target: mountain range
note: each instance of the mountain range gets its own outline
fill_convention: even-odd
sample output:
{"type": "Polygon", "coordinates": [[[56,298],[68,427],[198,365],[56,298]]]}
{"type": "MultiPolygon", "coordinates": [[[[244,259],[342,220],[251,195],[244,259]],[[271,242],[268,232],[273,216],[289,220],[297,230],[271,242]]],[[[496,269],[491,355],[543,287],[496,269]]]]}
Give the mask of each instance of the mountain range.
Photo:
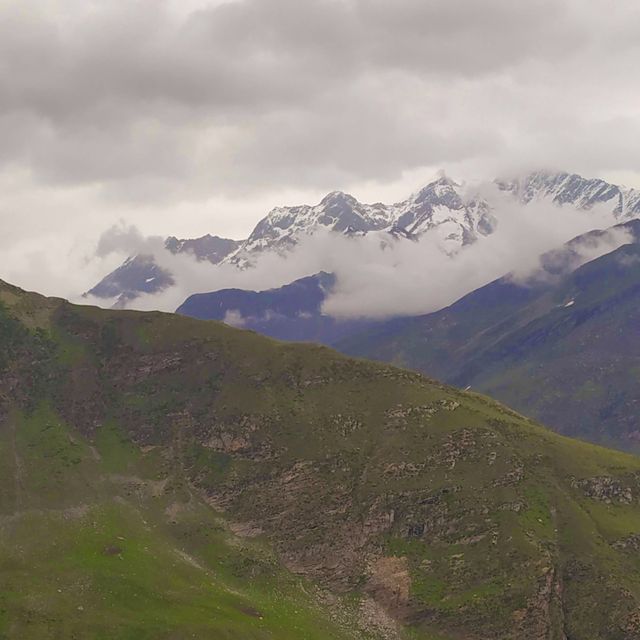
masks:
{"type": "MultiPolygon", "coordinates": [[[[323,231],[348,236],[374,234],[384,243],[392,240],[409,241],[418,239],[428,233],[436,235],[438,245],[445,254],[453,255],[463,246],[474,242],[480,237],[489,235],[497,228],[494,213],[500,193],[518,203],[545,202],[586,210],[599,206],[609,209],[620,222],[640,215],[640,191],[617,186],[598,179],[586,179],[574,174],[543,172],[536,172],[517,179],[496,181],[489,187],[470,188],[443,176],[432,182],[404,201],[394,204],[361,204],[353,196],[338,191],[330,193],[318,204],[276,208],[258,223],[247,240],[236,241],[210,236],[192,240],[166,239],[166,249],[172,253],[187,252],[199,259],[249,270],[260,257],[269,254],[287,255],[304,238],[323,231]]],[[[157,293],[173,285],[172,274],[158,267],[152,255],[129,256],[125,263],[88,292],[96,298],[113,301],[124,307],[142,293],[157,293]]]]}
{"type": "Polygon", "coordinates": [[[226,261],[244,267],[251,266],[256,257],[265,252],[286,252],[298,243],[300,238],[325,230],[350,235],[378,232],[414,239],[429,231],[437,230],[443,249],[452,252],[464,244],[472,242],[478,234],[489,234],[493,224],[490,204],[475,194],[470,197],[463,186],[446,177],[442,177],[428,185],[405,201],[392,205],[377,203],[372,205],[359,203],[352,195],[337,191],[330,193],[316,206],[279,207],[273,210],[259,223],[249,237],[226,261]]]}
{"type": "Polygon", "coordinates": [[[97,309],[39,296],[0,282],[0,635],[8,639],[101,638],[208,639],[461,640],[631,640],[640,638],[640,569],[638,534],[640,526],[640,458],[561,437],[484,396],[459,390],[394,366],[348,358],[322,346],[278,343],[251,332],[171,314],[97,309]]]}
{"type": "MultiPolygon", "coordinates": [[[[336,276],[322,272],[267,291],[222,290],[191,295],[178,309],[178,313],[201,319],[219,320],[283,340],[310,341],[331,345],[347,354],[376,359],[415,369],[462,388],[469,387],[487,393],[565,434],[629,450],[640,450],[640,431],[636,418],[640,401],[636,361],[640,355],[632,338],[638,331],[638,283],[640,279],[636,257],[639,233],[640,193],[569,174],[534,173],[521,180],[497,181],[498,189],[524,204],[541,201],[588,210],[602,205],[623,222],[610,230],[590,232],[540,257],[540,270],[524,282],[511,273],[469,294],[446,309],[418,317],[399,317],[386,320],[333,318],[324,311],[325,303],[336,287],[336,276]]],[[[330,220],[335,234],[398,234],[398,221],[407,222],[408,203],[394,206],[395,231],[385,226],[390,219],[390,207],[361,205],[346,195],[333,193],[318,206],[276,210],[258,225],[251,238],[218,261],[227,262],[265,251],[286,251],[302,234],[315,232],[330,220]]],[[[431,207],[420,228],[414,215],[400,239],[408,241],[446,208],[450,215],[462,201],[451,195],[461,188],[443,177],[406,202],[431,207]]],[[[139,255],[122,268],[126,271],[140,263],[150,274],[158,271],[152,260],[139,255]]],[[[453,238],[463,243],[474,238],[469,228],[453,238]]],[[[476,199],[475,209],[468,204],[463,221],[471,210],[480,211],[476,199]]],[[[492,231],[477,220],[476,230],[492,231]]]]}

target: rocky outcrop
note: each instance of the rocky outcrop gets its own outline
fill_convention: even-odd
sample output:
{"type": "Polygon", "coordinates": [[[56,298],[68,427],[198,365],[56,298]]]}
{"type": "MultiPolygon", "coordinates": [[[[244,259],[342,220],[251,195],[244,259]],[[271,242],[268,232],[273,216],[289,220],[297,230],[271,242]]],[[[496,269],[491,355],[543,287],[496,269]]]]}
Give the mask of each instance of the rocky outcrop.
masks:
{"type": "Polygon", "coordinates": [[[610,504],[614,503],[623,504],[631,504],[634,500],[634,489],[629,485],[617,478],[606,476],[598,476],[579,480],[573,479],[571,484],[575,487],[580,489],[587,497],[610,504]]]}

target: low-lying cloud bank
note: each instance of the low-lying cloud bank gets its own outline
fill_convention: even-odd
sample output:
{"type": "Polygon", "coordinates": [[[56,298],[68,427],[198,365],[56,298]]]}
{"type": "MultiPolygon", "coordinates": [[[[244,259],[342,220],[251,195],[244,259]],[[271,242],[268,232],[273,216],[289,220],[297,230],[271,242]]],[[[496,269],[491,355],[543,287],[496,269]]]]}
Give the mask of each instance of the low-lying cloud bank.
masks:
{"type": "MultiPolygon", "coordinates": [[[[158,237],[144,237],[133,227],[116,227],[102,235],[97,254],[104,259],[120,252],[123,256],[136,253],[153,255],[158,265],[173,273],[176,285],[158,294],[141,296],[130,304],[134,309],[174,311],[190,294],[229,288],[260,290],[276,287],[322,270],[337,274],[337,286],[325,302],[323,310],[328,315],[345,318],[363,317],[378,318],[426,313],[442,308],[469,292],[509,272],[520,284],[540,275],[540,256],[589,231],[609,227],[617,223],[612,214],[603,207],[585,211],[543,203],[517,204],[508,196],[493,194],[497,227],[494,233],[464,247],[454,257],[443,254],[437,233],[428,233],[416,242],[374,234],[355,238],[329,233],[321,233],[302,239],[297,248],[285,257],[274,255],[261,256],[254,269],[240,270],[231,265],[214,266],[206,262],[199,262],[189,255],[174,255],[165,250],[163,240],[158,237]]],[[[575,244],[575,266],[609,252],[631,240],[624,231],[612,230],[595,242],[575,244]]],[[[105,301],[91,300],[101,305],[105,301]]]]}

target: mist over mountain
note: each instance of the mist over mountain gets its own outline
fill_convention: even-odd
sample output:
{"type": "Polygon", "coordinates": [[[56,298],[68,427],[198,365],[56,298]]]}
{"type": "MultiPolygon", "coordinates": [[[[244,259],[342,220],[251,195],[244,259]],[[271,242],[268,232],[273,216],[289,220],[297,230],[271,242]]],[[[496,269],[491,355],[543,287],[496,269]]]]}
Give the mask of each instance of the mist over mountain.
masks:
{"type": "Polygon", "coordinates": [[[418,370],[463,388],[472,388],[502,400],[525,414],[543,421],[561,433],[627,449],[639,450],[640,435],[637,419],[640,397],[637,364],[640,358],[639,326],[640,292],[640,220],[633,220],[604,232],[591,232],[544,256],[542,270],[524,281],[510,274],[474,291],[448,307],[430,315],[393,320],[346,339],[336,346],[346,353],[390,362],[418,370]],[[610,240],[609,251],[585,260],[585,250],[606,244],[607,235],[610,240]]]}
{"type": "Polygon", "coordinates": [[[316,342],[330,345],[351,335],[366,331],[377,323],[364,318],[348,319],[338,319],[323,313],[322,308],[336,283],[335,275],[321,272],[315,275],[300,279],[280,287],[259,292],[236,289],[224,289],[219,291],[192,295],[177,309],[175,313],[206,320],[218,320],[230,325],[251,330],[273,338],[290,341],[316,342]]]}
{"type": "MultiPolygon", "coordinates": [[[[169,270],[158,266],[153,253],[132,255],[117,269],[103,278],[100,282],[87,292],[83,296],[103,300],[114,300],[113,307],[124,308],[142,294],[157,294],[174,285],[175,281],[169,270]]],[[[151,251],[165,250],[174,255],[180,254],[193,257],[198,262],[205,261],[211,264],[219,264],[230,254],[236,251],[240,242],[207,234],[197,239],[179,239],[172,236],[166,239],[161,246],[157,238],[147,242],[151,251]]],[[[97,251],[103,255],[113,252],[114,246],[121,246],[122,236],[116,229],[104,234],[97,251]]],[[[128,240],[137,248],[139,242],[144,242],[139,233],[131,232],[128,240]]]]}
{"type": "Polygon", "coordinates": [[[323,274],[261,293],[233,290],[193,295],[177,311],[201,319],[216,319],[281,339],[323,342],[349,354],[385,361],[418,370],[462,388],[470,387],[485,392],[540,420],[560,432],[607,445],[634,450],[640,449],[635,409],[640,404],[640,390],[635,373],[637,354],[638,258],[636,252],[640,235],[640,220],[635,219],[604,230],[593,230],[539,257],[537,269],[511,273],[468,294],[449,307],[426,316],[404,317],[388,320],[338,320],[323,312],[336,281],[323,274]]]}
{"type": "MultiPolygon", "coordinates": [[[[393,205],[364,205],[346,194],[331,192],[318,206],[278,207],[260,221],[248,239],[224,256],[215,268],[169,253],[161,244],[136,236],[140,255],[153,255],[154,264],[171,275],[174,282],[150,292],[142,285],[155,274],[138,272],[130,281],[140,284],[139,292],[127,292],[128,305],[144,309],[176,309],[189,295],[231,288],[259,291],[276,287],[322,271],[333,273],[337,283],[322,309],[328,316],[381,318],[436,310],[508,271],[525,272],[536,269],[540,255],[593,228],[603,228],[638,215],[638,193],[596,180],[587,180],[574,175],[537,172],[521,179],[467,187],[442,176],[403,202],[393,205]]],[[[117,250],[119,232],[125,249],[131,251],[131,233],[116,229],[109,232],[111,250],[117,250]]]]}

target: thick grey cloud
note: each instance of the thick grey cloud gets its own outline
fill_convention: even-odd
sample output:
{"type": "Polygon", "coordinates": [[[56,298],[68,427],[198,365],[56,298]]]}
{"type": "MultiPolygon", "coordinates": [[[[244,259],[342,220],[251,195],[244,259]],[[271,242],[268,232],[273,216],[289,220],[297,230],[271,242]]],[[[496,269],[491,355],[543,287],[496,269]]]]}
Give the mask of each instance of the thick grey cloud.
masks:
{"type": "MultiPolygon", "coordinates": [[[[300,187],[300,163],[304,161],[308,185],[376,178],[388,180],[413,167],[505,155],[507,143],[536,145],[526,125],[537,124],[549,108],[547,92],[557,91],[557,100],[566,100],[573,123],[579,130],[595,104],[579,109],[564,91],[583,87],[585,75],[594,93],[614,82],[617,74],[598,77],[604,61],[638,54],[626,26],[640,14],[632,2],[609,3],[536,0],[518,4],[507,0],[397,0],[245,0],[213,5],[178,17],[163,0],[135,0],[70,5],[66,12],[36,10],[41,2],[6,3],[0,15],[0,123],[9,134],[2,154],[5,162],[24,162],[41,178],[54,182],[95,183],[136,195],[136,181],[152,184],[161,196],[185,197],[185,190],[204,197],[209,190],[263,189],[273,182],[300,187]]],[[[598,117],[604,143],[617,124],[598,117]]],[[[563,133],[558,121],[550,118],[541,135],[563,133]]]]}
{"type": "Polygon", "coordinates": [[[58,263],[79,252],[70,246],[88,245],[120,218],[140,226],[146,234],[244,234],[272,205],[318,200],[323,191],[340,188],[369,201],[407,194],[441,167],[463,178],[484,178],[535,166],[556,167],[640,183],[640,158],[630,143],[640,134],[639,91],[634,80],[640,60],[640,6],[632,0],[528,0],[394,0],[71,0],[0,0],[0,250],[10,236],[17,239],[4,254],[8,272],[20,277],[16,261],[40,233],[48,252],[56,250],[58,263]]]}

